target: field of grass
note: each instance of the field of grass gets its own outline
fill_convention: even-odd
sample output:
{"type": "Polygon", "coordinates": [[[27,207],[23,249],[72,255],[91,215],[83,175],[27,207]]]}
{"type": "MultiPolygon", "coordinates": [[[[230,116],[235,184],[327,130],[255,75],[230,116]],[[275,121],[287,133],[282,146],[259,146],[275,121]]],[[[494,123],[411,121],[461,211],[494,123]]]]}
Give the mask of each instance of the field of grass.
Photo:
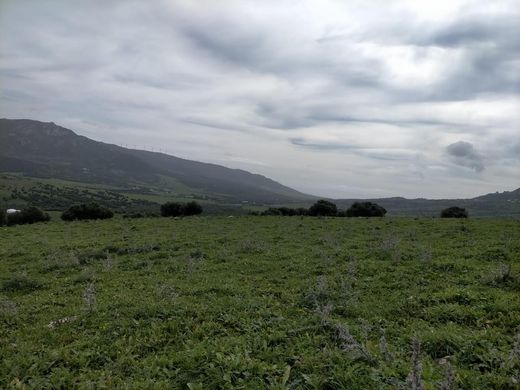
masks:
{"type": "Polygon", "coordinates": [[[194,217],[182,219],[161,218],[64,223],[60,221],[0,229],[0,388],[181,389],[376,389],[383,388],[438,389],[517,389],[520,378],[520,220],[455,220],[396,218],[372,219],[289,217],[194,217]]]}

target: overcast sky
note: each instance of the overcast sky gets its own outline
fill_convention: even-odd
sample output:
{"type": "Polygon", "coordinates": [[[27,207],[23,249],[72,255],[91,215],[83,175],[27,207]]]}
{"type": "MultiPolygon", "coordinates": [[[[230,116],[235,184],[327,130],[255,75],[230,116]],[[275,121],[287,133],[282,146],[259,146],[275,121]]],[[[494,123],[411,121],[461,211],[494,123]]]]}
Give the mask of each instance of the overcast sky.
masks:
{"type": "Polygon", "coordinates": [[[0,117],[48,120],[92,138],[106,142],[165,150],[172,155],[258,172],[303,192],[332,197],[468,197],[520,187],[520,0],[504,1],[411,0],[407,1],[264,1],[148,1],[0,0],[0,117]]]}

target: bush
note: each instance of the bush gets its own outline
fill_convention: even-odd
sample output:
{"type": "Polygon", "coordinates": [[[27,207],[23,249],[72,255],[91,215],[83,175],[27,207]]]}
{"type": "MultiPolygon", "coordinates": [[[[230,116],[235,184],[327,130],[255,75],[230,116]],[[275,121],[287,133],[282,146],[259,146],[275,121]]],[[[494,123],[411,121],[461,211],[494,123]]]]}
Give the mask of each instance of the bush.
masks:
{"type": "Polygon", "coordinates": [[[201,214],[203,210],[200,204],[195,201],[193,201],[186,203],[183,207],[183,215],[186,216],[197,215],[201,214]]]}
{"type": "Polygon", "coordinates": [[[68,210],[64,211],[61,216],[61,219],[65,221],[81,220],[98,219],[108,219],[113,217],[113,212],[107,208],[106,208],[95,203],[91,203],[87,204],[83,204],[71,206],[68,210]]]}
{"type": "Polygon", "coordinates": [[[337,207],[334,203],[324,200],[319,200],[313,205],[309,208],[308,213],[309,215],[314,216],[333,216],[337,215],[337,207]]]}
{"type": "Polygon", "coordinates": [[[262,212],[262,215],[267,216],[277,216],[282,215],[282,213],[278,208],[274,208],[272,207],[262,212]]]}
{"type": "Polygon", "coordinates": [[[7,221],[6,218],[6,214],[5,210],[1,209],[0,210],[0,226],[4,226],[5,225],[7,221]]]}
{"type": "Polygon", "coordinates": [[[387,211],[383,207],[371,202],[355,202],[346,212],[347,217],[384,217],[387,211]]]}
{"type": "Polygon", "coordinates": [[[184,204],[177,202],[168,202],[162,205],[161,206],[161,215],[164,217],[171,217],[188,216],[201,214],[203,210],[200,204],[194,201],[184,204]]]}
{"type": "Polygon", "coordinates": [[[441,214],[441,218],[468,218],[468,213],[466,209],[455,206],[454,207],[450,207],[443,210],[442,210],[441,214]]]}
{"type": "Polygon", "coordinates": [[[162,205],[161,206],[161,216],[166,217],[175,217],[182,216],[183,214],[183,206],[181,203],[175,202],[168,202],[162,205]]]}
{"type": "Polygon", "coordinates": [[[14,276],[9,279],[4,281],[1,287],[1,291],[6,292],[30,292],[35,290],[41,288],[41,284],[34,280],[30,279],[24,275],[17,275],[19,276],[14,276]]]}
{"type": "Polygon", "coordinates": [[[7,214],[7,225],[30,224],[38,222],[46,222],[50,220],[50,216],[37,207],[29,207],[18,212],[10,214],[7,214]]]}

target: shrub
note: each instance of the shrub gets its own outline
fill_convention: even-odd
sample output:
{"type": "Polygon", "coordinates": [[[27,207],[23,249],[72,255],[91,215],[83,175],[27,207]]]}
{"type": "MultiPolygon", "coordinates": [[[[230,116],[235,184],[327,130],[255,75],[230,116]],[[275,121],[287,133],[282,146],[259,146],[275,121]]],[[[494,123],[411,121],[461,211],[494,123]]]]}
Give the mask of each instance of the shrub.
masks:
{"type": "Polygon", "coordinates": [[[181,203],[175,202],[168,202],[162,205],[161,206],[161,216],[166,217],[175,217],[182,216],[183,214],[183,206],[181,203]]]}
{"type": "Polygon", "coordinates": [[[64,211],[61,216],[61,219],[65,221],[97,219],[108,219],[113,217],[113,212],[107,208],[106,208],[95,203],[90,203],[88,204],[83,204],[71,206],[68,210],[64,211]]]}
{"type": "Polygon", "coordinates": [[[186,203],[183,207],[183,215],[186,216],[197,215],[201,214],[203,210],[200,204],[195,201],[193,201],[186,203]]]}
{"type": "Polygon", "coordinates": [[[387,211],[383,207],[371,202],[355,202],[346,212],[347,217],[384,217],[387,211]]]}
{"type": "Polygon", "coordinates": [[[466,209],[455,206],[442,210],[441,214],[441,218],[468,218],[468,213],[466,209]]]}
{"type": "Polygon", "coordinates": [[[9,279],[4,281],[1,287],[1,291],[6,292],[30,292],[35,290],[41,288],[41,284],[34,280],[30,279],[24,275],[16,275],[18,276],[13,276],[9,279]]]}
{"type": "Polygon", "coordinates": [[[5,225],[7,221],[6,220],[6,214],[5,210],[1,209],[0,210],[0,226],[4,226],[5,225]]]}
{"type": "Polygon", "coordinates": [[[267,216],[275,216],[282,215],[282,213],[278,208],[274,208],[272,207],[270,208],[269,208],[263,212],[262,211],[262,215],[267,216]]]}
{"type": "Polygon", "coordinates": [[[309,213],[308,209],[301,207],[294,210],[296,211],[296,215],[301,216],[309,215],[307,214],[309,213]]]}
{"type": "Polygon", "coordinates": [[[324,200],[318,200],[316,203],[309,208],[308,214],[312,216],[333,216],[337,215],[337,207],[334,203],[324,200]]]}
{"type": "Polygon", "coordinates": [[[30,224],[38,222],[45,222],[50,220],[50,216],[37,207],[29,207],[18,212],[7,215],[7,225],[30,224]]]}
{"type": "Polygon", "coordinates": [[[177,202],[168,202],[162,205],[161,206],[161,215],[164,217],[171,217],[188,216],[201,214],[203,210],[200,204],[195,201],[192,201],[184,204],[177,202]]]}

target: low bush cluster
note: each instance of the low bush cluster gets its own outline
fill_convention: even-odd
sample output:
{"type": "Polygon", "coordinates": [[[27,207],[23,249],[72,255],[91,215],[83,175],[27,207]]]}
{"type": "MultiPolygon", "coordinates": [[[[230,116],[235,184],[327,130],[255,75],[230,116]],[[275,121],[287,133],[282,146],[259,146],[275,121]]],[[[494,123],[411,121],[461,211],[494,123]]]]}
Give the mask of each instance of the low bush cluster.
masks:
{"type": "Polygon", "coordinates": [[[346,212],[346,217],[383,217],[387,213],[386,209],[380,206],[375,203],[369,202],[355,202],[346,212]]]}
{"type": "MultiPolygon", "coordinates": [[[[24,224],[32,224],[38,222],[46,222],[50,220],[50,216],[37,207],[33,207],[31,206],[15,213],[11,213],[6,215],[4,211],[4,221],[8,226],[24,224]]],[[[0,215],[0,226],[2,223],[2,218],[0,215]]]]}
{"type": "Polygon", "coordinates": [[[189,216],[201,214],[203,210],[201,205],[195,201],[192,201],[187,203],[173,202],[168,202],[162,205],[161,206],[161,215],[164,217],[172,217],[189,216]]]}
{"type": "MultiPolygon", "coordinates": [[[[317,201],[309,208],[271,207],[262,212],[254,211],[250,213],[251,215],[272,216],[323,216],[346,217],[384,217],[388,211],[385,208],[375,203],[367,201],[359,202],[354,202],[347,210],[339,210],[336,205],[332,202],[323,199],[317,201]]],[[[465,208],[455,207],[452,207],[442,210],[441,215],[442,218],[468,218],[468,213],[465,208]]]]}
{"type": "Polygon", "coordinates": [[[454,207],[450,207],[443,210],[442,210],[441,214],[441,218],[468,218],[468,213],[466,209],[455,206],[454,207]]]}
{"type": "Polygon", "coordinates": [[[61,219],[65,221],[97,219],[108,219],[113,217],[113,212],[107,208],[103,207],[96,203],[91,203],[87,204],[81,204],[72,206],[61,214],[61,219]]]}
{"type": "Polygon", "coordinates": [[[269,208],[261,213],[257,212],[252,212],[251,215],[276,216],[324,216],[347,217],[383,217],[386,213],[386,209],[372,202],[356,202],[348,210],[338,210],[336,204],[326,200],[319,200],[308,209],[304,208],[274,207],[269,208]]]}

